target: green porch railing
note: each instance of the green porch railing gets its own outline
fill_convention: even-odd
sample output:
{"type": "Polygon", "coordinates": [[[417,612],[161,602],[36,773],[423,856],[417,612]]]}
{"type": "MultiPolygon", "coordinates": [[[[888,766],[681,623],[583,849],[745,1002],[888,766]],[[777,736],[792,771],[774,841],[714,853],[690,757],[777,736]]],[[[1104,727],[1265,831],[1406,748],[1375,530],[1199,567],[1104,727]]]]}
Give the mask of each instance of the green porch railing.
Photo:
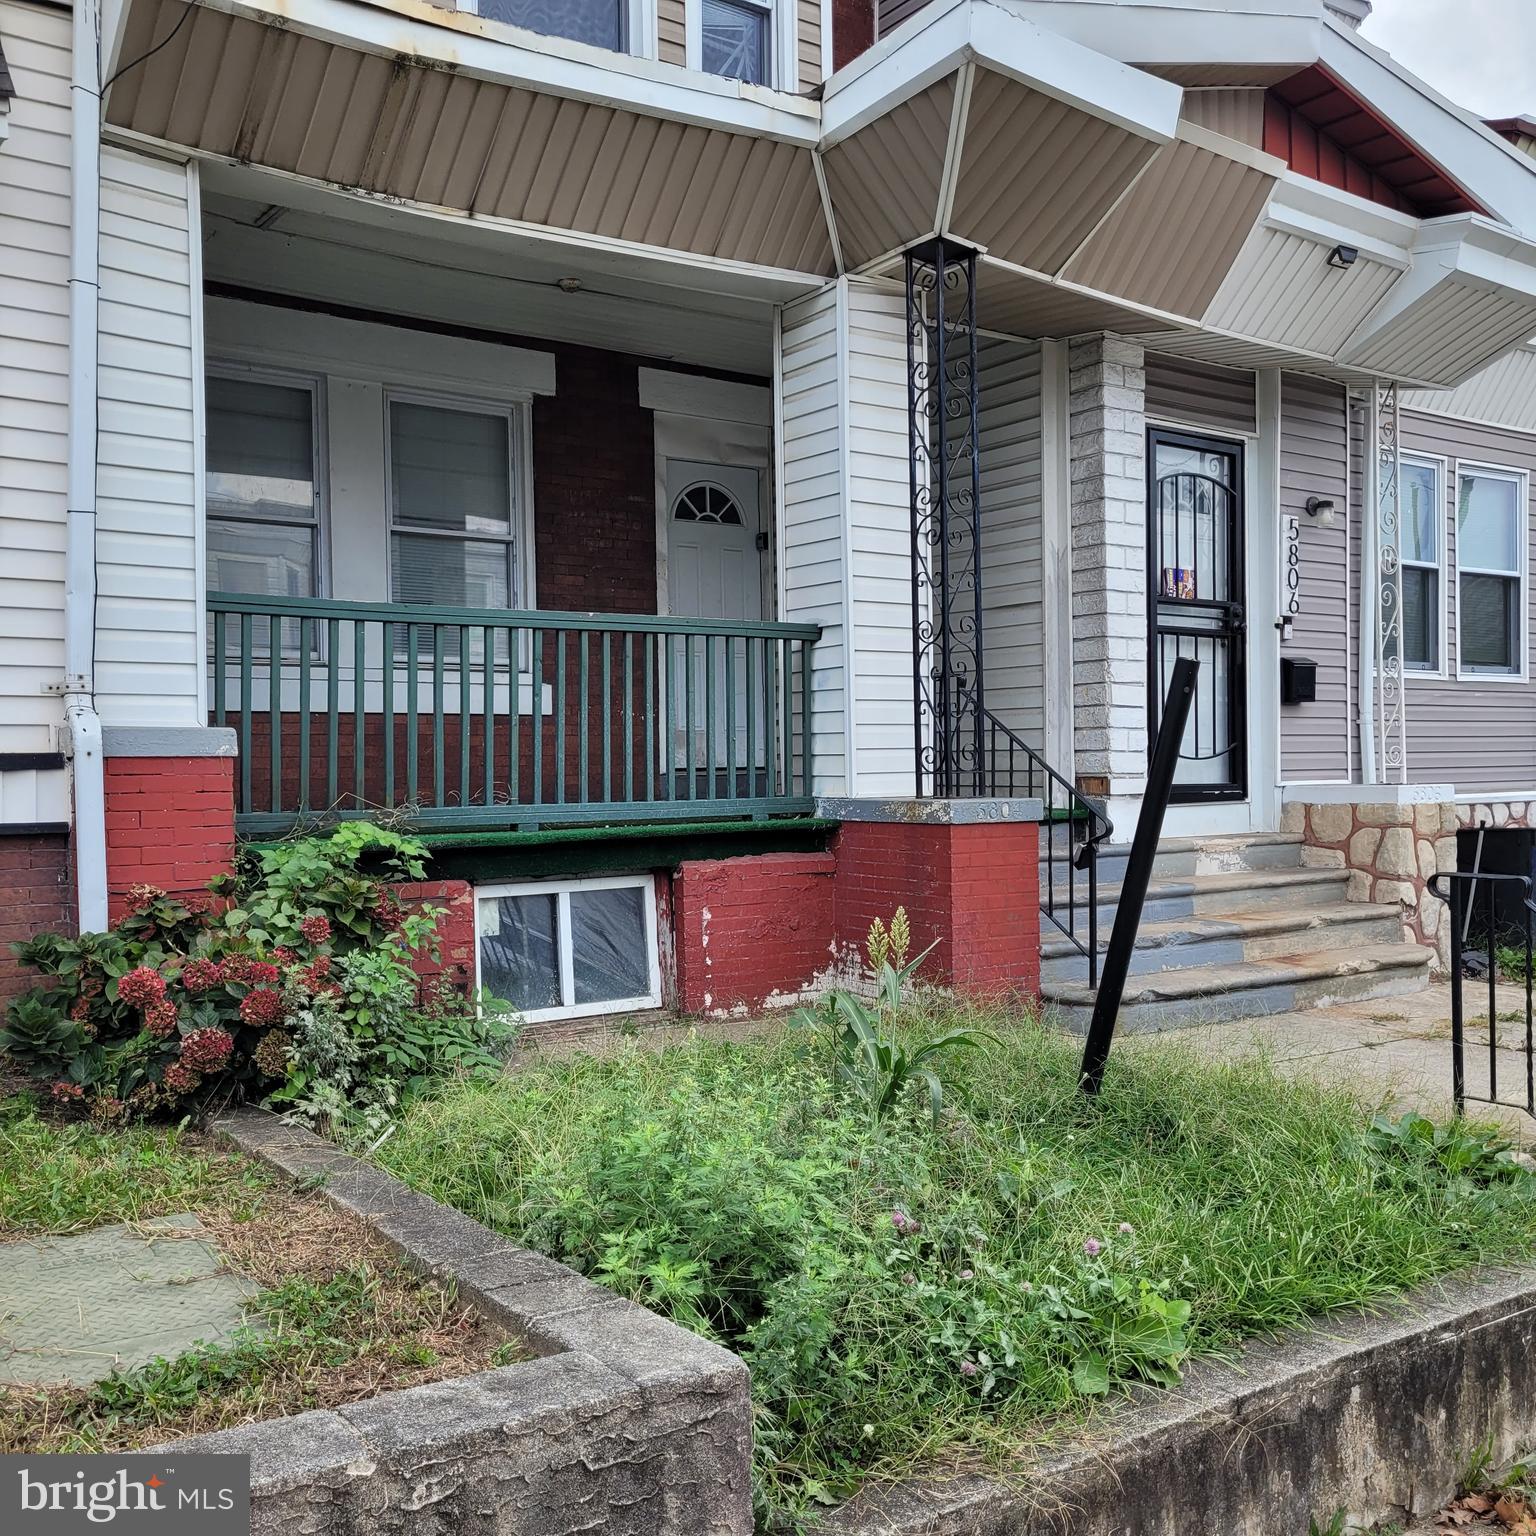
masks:
{"type": "Polygon", "coordinates": [[[420,828],[529,828],[566,823],[621,823],[802,813],[812,809],[810,658],[820,629],[814,625],[627,615],[477,609],[252,596],[220,592],[209,594],[211,722],[237,731],[236,826],[245,835],[277,834],[295,825],[395,811],[420,828]]]}

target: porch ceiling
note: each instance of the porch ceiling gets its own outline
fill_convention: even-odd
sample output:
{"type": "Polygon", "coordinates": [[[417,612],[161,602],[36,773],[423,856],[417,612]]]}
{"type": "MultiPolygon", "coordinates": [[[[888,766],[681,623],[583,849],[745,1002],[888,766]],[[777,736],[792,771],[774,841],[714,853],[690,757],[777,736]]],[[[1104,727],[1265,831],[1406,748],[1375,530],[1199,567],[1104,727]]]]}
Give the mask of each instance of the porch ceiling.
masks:
{"type": "Polygon", "coordinates": [[[448,64],[424,63],[194,3],[184,25],[185,0],[132,0],[121,49],[123,58],[146,56],[109,89],[106,118],[112,125],[196,151],[437,209],[807,275],[830,276],[834,258],[807,137],[777,139],[474,76],[448,64]]]}

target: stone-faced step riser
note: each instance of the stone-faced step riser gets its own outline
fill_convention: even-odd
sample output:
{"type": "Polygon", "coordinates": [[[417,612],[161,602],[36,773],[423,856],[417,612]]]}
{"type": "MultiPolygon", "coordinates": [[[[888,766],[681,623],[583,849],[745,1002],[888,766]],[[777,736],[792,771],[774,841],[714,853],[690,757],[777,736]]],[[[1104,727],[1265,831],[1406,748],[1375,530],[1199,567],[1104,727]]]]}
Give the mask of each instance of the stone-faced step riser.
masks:
{"type": "MultiPolygon", "coordinates": [[[[1323,978],[1189,998],[1150,1001],[1126,1005],[1120,1012],[1117,1028],[1121,1032],[1144,1033],[1227,1022],[1237,1019],[1289,1012],[1340,1003],[1415,994],[1423,989],[1427,977],[1421,968],[1407,970],[1367,971],[1348,976],[1323,978]]],[[[1091,1004],[1047,1004],[1059,1024],[1077,1034],[1085,1033],[1091,1016],[1091,1004]]]]}
{"type": "MultiPolygon", "coordinates": [[[[1154,861],[1153,880],[1168,880],[1193,876],[1251,872],[1268,872],[1300,868],[1302,860],[1300,843],[1261,843],[1226,849],[1172,849],[1159,852],[1154,861]]],[[[1129,849],[1121,845],[1100,850],[1097,862],[1100,885],[1117,885],[1123,879],[1129,860],[1129,849]]],[[[1042,849],[1041,868],[1042,887],[1048,884],[1053,873],[1057,884],[1065,885],[1067,859],[1059,850],[1054,860],[1047,860],[1042,849]]],[[[1087,877],[1079,870],[1079,884],[1087,877]]]]}
{"type": "MultiPolygon", "coordinates": [[[[1342,903],[1347,899],[1348,875],[1342,871],[1322,879],[1295,885],[1284,884],[1195,893],[1172,890],[1163,895],[1150,891],[1142,913],[1143,923],[1178,919],[1194,915],[1221,916],[1229,912],[1284,909],[1307,910],[1321,905],[1342,903]]],[[[1106,940],[1115,916],[1116,902],[1101,902],[1098,909],[1101,940],[1106,940]]],[[[1078,932],[1086,933],[1086,888],[1081,885],[1077,892],[1078,932]]],[[[1057,912],[1064,914],[1068,908],[1065,888],[1058,887],[1057,912]]],[[[1042,919],[1042,931],[1050,931],[1050,923],[1042,919]]]]}
{"type": "MultiPolygon", "coordinates": [[[[1139,946],[1133,952],[1130,974],[1139,975],[1234,964],[1360,944],[1392,943],[1403,938],[1399,919],[1366,913],[1360,920],[1339,920],[1314,927],[1298,928],[1246,938],[1237,933],[1196,939],[1189,942],[1139,946]]],[[[1075,954],[1048,956],[1042,960],[1041,981],[1047,984],[1062,982],[1088,982],[1087,956],[1075,954]]],[[[1047,922],[1042,931],[1048,945],[1057,935],[1058,931],[1047,922]]],[[[1107,938],[1107,929],[1101,931],[1101,942],[1107,938]]]]}

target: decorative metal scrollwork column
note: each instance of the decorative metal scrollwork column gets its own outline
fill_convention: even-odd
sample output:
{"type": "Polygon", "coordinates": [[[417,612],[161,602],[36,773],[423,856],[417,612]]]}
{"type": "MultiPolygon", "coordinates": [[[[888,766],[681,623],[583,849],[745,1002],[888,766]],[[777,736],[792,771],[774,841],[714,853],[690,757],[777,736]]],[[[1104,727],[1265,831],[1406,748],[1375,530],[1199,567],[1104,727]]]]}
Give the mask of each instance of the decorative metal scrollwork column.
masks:
{"type": "Polygon", "coordinates": [[[976,252],[937,238],[906,253],[906,277],[913,604],[916,783],[918,796],[959,797],[990,792],[984,749],[984,688],[978,432],[978,383],[975,320],[976,252]]]}
{"type": "Polygon", "coordinates": [[[1402,526],[1401,507],[1399,398],[1396,381],[1377,380],[1374,402],[1374,421],[1376,464],[1377,568],[1376,687],[1378,758],[1383,778],[1393,774],[1406,783],[1407,775],[1404,651],[1401,551],[1402,526]]]}

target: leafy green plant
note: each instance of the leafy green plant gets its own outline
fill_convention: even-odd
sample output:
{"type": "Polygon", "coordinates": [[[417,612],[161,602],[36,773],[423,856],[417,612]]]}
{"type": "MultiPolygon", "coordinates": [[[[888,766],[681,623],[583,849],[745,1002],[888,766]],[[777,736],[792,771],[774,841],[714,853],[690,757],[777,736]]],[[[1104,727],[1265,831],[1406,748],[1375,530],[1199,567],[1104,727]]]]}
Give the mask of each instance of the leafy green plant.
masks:
{"type": "Polygon", "coordinates": [[[1365,1144],[1378,1154],[1430,1158],[1451,1175],[1481,1186],[1505,1179],[1530,1179],[1530,1172],[1515,1158],[1512,1141],[1490,1128],[1475,1126],[1459,1119],[1439,1125],[1419,1113],[1411,1111],[1394,1120],[1383,1116],[1374,1117],[1365,1133],[1365,1144]]]}
{"type": "Polygon", "coordinates": [[[868,966],[876,1001],[872,1006],[852,992],[840,988],[831,992],[817,1011],[802,1011],[797,1022],[801,1025],[821,1023],[828,1029],[834,1044],[838,1076],[878,1120],[898,1106],[912,1087],[925,1088],[933,1124],[938,1125],[943,1110],[944,1088],[933,1063],[947,1050],[978,1048],[996,1037],[969,1027],[910,1043],[893,1036],[889,1025],[901,1008],[905,988],[935,945],[910,958],[910,928],[905,908],[898,907],[888,928],[879,918],[873,922],[867,943],[868,966]]]}

